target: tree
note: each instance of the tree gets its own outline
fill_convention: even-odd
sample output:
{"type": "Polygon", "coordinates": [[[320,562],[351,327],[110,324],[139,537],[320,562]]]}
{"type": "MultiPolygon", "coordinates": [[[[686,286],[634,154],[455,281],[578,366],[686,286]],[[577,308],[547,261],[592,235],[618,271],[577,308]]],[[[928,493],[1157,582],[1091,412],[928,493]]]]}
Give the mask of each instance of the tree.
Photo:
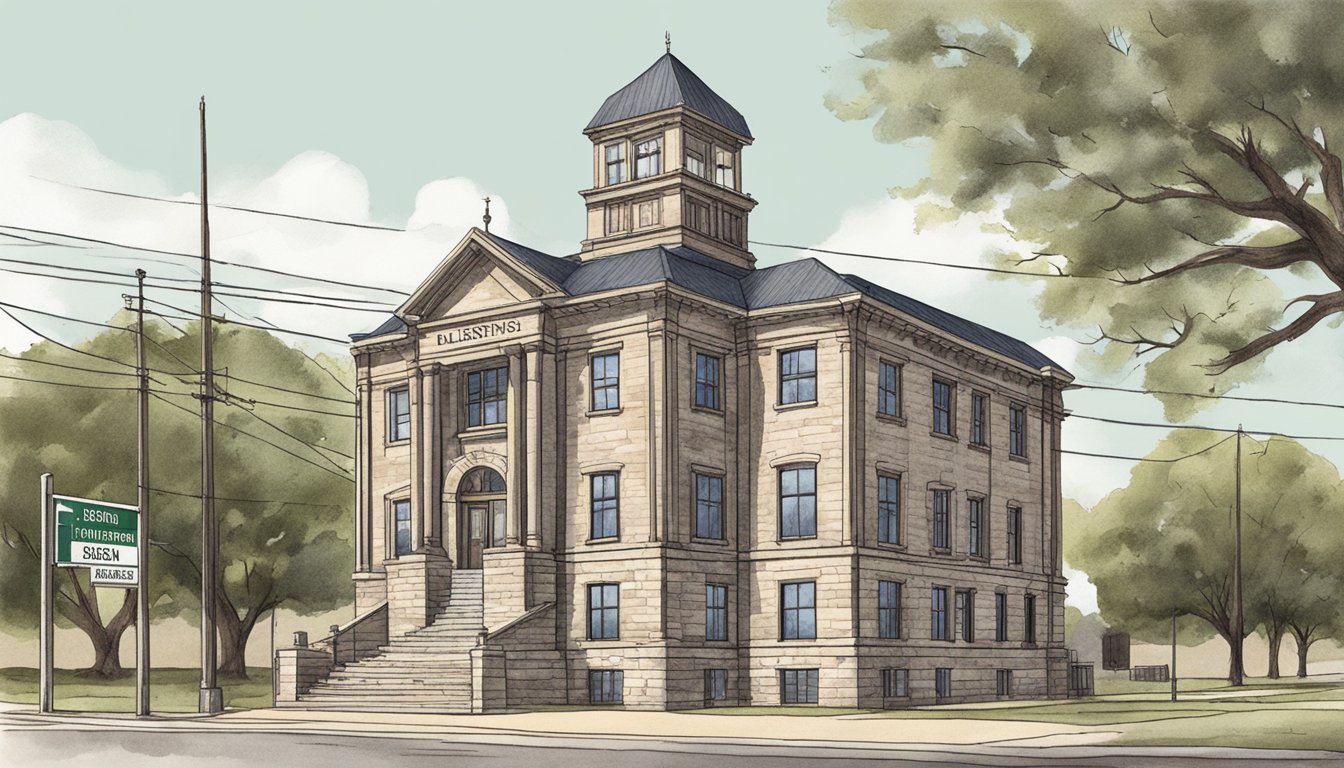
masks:
{"type": "MultiPolygon", "coordinates": [[[[1096,331],[1094,363],[1112,368],[1143,360],[1148,389],[1223,393],[1253,376],[1270,350],[1344,314],[1344,174],[1335,145],[1344,138],[1344,58],[1337,43],[1344,31],[1344,18],[1335,3],[1177,2],[1116,3],[1015,0],[838,0],[831,9],[834,22],[879,37],[861,50],[868,63],[858,94],[832,94],[827,103],[842,119],[874,119],[874,137],[883,142],[924,141],[930,146],[929,175],[894,192],[921,200],[924,221],[1002,208],[1005,229],[1019,247],[1016,254],[999,254],[1000,263],[1021,270],[1074,277],[1046,279],[1037,305],[1044,317],[1096,331]],[[1311,279],[1313,288],[1287,302],[1272,276],[1283,270],[1311,279]]],[[[1185,418],[1211,401],[1160,394],[1170,419],[1185,418]]]]}
{"type": "MultiPolygon", "coordinates": [[[[329,610],[350,602],[347,573],[354,554],[349,539],[352,497],[348,470],[353,439],[352,407],[341,403],[349,396],[338,377],[350,378],[348,370],[328,371],[319,362],[264,332],[227,325],[216,332],[217,361],[229,372],[216,378],[221,400],[216,409],[216,488],[222,576],[217,601],[221,674],[244,675],[247,638],[258,620],[280,605],[303,614],[329,610]],[[254,383],[272,384],[292,392],[271,389],[254,383]]],[[[0,618],[10,628],[34,627],[37,607],[37,520],[33,513],[36,477],[47,470],[55,473],[58,492],[115,501],[135,499],[135,393],[121,390],[97,390],[6,380],[0,410],[0,517],[10,548],[0,551],[0,587],[8,590],[0,618]]],[[[198,495],[200,428],[189,361],[198,358],[199,329],[193,324],[181,335],[158,323],[147,323],[148,356],[153,375],[151,409],[151,567],[156,618],[199,611],[200,504],[198,495]]],[[[77,569],[67,569],[58,605],[63,619],[85,631],[95,649],[95,672],[117,675],[119,637],[134,621],[134,595],[127,590],[121,611],[104,622],[94,591],[77,569]]],[[[21,355],[26,362],[5,361],[5,374],[106,387],[134,387],[134,378],[117,375],[130,370],[43,342],[21,355]],[[36,359],[103,373],[76,374],[65,368],[32,363],[36,359]]],[[[76,347],[114,361],[131,359],[131,334],[111,329],[76,347]]],[[[111,323],[125,326],[125,314],[111,323]]]]}
{"type": "MultiPolygon", "coordinates": [[[[1129,485],[1106,496],[1066,542],[1066,558],[1087,573],[1097,587],[1099,605],[1108,622],[1141,638],[1160,643],[1165,640],[1173,612],[1197,617],[1232,647],[1239,641],[1232,616],[1233,515],[1235,487],[1233,475],[1235,439],[1217,438],[1204,431],[1178,430],[1171,433],[1132,473],[1129,485]]],[[[1291,594],[1292,580],[1280,570],[1286,552],[1296,566],[1333,574],[1339,567],[1327,544],[1300,549],[1306,536],[1317,535],[1333,540],[1344,501],[1339,474],[1332,464],[1289,439],[1273,438],[1262,443],[1243,437],[1243,587],[1246,611],[1242,637],[1263,622],[1275,622],[1280,634],[1308,604],[1304,593],[1291,594]]],[[[1239,677],[1235,651],[1229,669],[1229,680],[1239,677]]]]}

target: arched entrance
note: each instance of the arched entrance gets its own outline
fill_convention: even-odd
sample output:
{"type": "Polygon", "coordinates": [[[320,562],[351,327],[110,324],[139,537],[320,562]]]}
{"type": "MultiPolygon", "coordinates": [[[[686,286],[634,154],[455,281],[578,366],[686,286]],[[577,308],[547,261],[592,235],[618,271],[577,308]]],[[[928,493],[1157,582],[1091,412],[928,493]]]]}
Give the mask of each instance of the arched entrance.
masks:
{"type": "Polygon", "coordinates": [[[506,486],[503,477],[495,470],[489,467],[481,466],[473,469],[464,476],[457,490],[457,540],[459,544],[458,560],[459,568],[479,570],[482,566],[482,552],[483,548],[504,546],[506,539],[506,486]]]}

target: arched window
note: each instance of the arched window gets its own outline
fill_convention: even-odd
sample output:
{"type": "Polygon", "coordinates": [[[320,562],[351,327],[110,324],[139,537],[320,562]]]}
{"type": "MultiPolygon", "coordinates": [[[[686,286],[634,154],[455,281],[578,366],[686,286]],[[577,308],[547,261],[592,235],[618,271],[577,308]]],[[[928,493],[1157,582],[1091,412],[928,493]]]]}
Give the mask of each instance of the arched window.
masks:
{"type": "Polygon", "coordinates": [[[506,489],[504,478],[496,471],[488,467],[481,466],[472,470],[465,475],[459,487],[459,494],[497,494],[504,493],[506,489]]]}

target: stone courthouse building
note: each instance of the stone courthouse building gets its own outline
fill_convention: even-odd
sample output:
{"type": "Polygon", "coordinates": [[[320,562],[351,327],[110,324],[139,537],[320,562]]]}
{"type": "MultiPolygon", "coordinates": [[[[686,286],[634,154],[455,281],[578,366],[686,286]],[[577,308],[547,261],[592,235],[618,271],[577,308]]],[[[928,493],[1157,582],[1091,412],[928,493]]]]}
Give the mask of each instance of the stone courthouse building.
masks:
{"type": "Polygon", "coordinates": [[[1065,694],[1064,579],[1061,574],[1059,446],[1067,372],[1027,344],[807,258],[762,268],[748,248],[749,216],[757,201],[745,192],[743,154],[754,139],[743,116],[670,53],[606,100],[583,132],[592,140],[593,187],[582,191],[588,232],[577,253],[559,258],[473,228],[387,323],[353,340],[359,397],[355,588],[358,619],[323,642],[281,659],[282,699],[292,706],[480,711],[559,704],[673,709],[720,705],[814,704],[839,707],[890,707],[1065,694]]]}

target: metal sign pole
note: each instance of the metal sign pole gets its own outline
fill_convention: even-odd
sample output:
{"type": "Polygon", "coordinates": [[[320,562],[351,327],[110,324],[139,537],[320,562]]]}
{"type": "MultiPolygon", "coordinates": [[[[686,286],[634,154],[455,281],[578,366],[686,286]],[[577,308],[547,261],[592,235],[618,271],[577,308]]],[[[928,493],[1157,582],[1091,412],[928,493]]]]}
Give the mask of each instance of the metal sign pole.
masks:
{"type": "Polygon", "coordinates": [[[53,493],[53,474],[46,473],[41,476],[41,603],[40,632],[40,679],[39,708],[42,713],[53,713],[54,631],[54,578],[53,571],[55,527],[53,493]]]}

